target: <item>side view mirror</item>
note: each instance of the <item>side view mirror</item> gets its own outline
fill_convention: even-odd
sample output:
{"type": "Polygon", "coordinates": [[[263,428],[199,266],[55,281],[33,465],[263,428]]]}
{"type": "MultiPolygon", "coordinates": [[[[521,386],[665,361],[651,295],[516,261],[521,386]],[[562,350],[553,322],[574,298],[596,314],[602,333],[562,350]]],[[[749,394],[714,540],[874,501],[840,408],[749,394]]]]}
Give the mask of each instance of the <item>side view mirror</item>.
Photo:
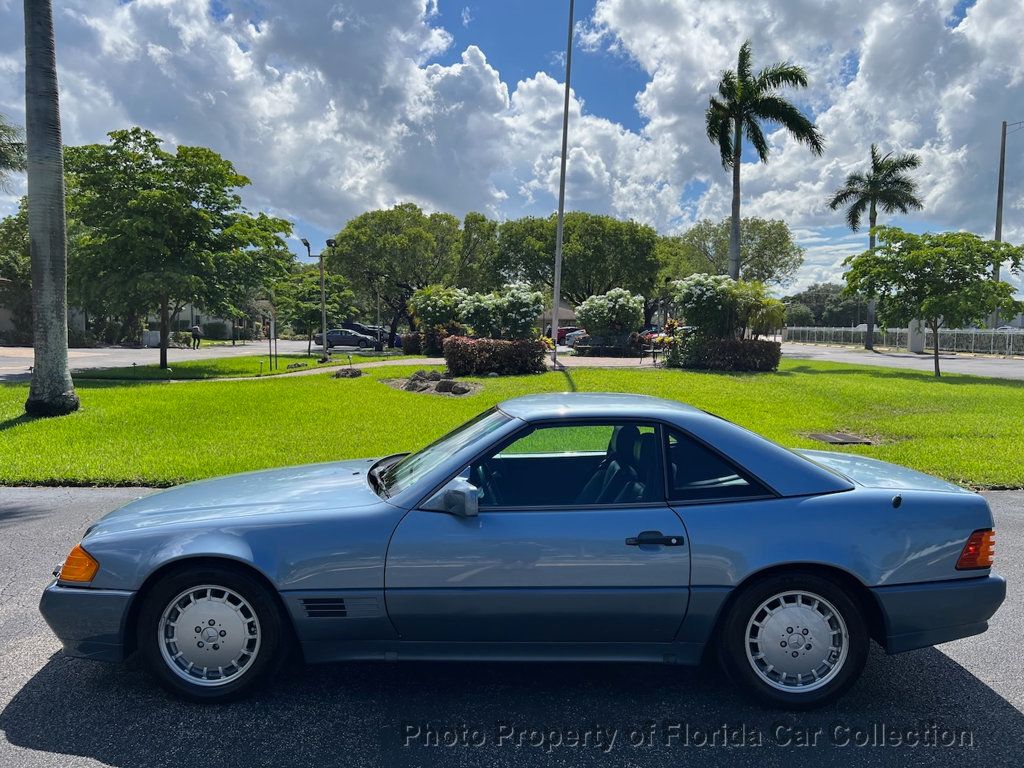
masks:
{"type": "Polygon", "coordinates": [[[461,517],[474,517],[478,515],[480,490],[463,477],[455,477],[423,506],[424,510],[443,512],[461,517]]]}

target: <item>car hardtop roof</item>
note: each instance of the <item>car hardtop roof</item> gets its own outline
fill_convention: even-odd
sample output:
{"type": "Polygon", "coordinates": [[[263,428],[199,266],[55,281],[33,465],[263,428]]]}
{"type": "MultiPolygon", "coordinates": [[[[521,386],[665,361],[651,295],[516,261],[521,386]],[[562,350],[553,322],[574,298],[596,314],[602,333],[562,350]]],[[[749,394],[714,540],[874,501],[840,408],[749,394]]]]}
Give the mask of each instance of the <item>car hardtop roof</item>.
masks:
{"type": "Polygon", "coordinates": [[[714,418],[705,412],[684,403],[646,395],[619,393],[586,393],[564,392],[528,395],[504,401],[498,404],[499,409],[510,416],[527,421],[566,418],[664,418],[676,421],[680,416],[714,418]]]}

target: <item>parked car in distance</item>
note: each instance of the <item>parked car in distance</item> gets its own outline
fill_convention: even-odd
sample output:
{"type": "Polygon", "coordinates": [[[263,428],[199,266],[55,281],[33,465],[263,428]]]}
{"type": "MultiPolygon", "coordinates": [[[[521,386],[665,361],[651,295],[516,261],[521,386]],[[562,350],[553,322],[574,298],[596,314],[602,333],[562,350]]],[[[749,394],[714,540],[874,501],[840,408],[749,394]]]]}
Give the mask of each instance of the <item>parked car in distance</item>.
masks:
{"type": "Polygon", "coordinates": [[[587,331],[584,329],[577,329],[565,335],[563,345],[572,348],[574,348],[577,342],[581,339],[587,337],[587,331]]]}
{"type": "MultiPolygon", "coordinates": [[[[557,342],[560,345],[564,345],[566,337],[569,334],[576,331],[581,330],[580,327],[571,325],[567,326],[559,326],[557,342]]],[[[551,325],[548,325],[545,329],[545,335],[550,338],[552,330],[551,325]]]]}
{"type": "MultiPolygon", "coordinates": [[[[135,650],[167,689],[190,700],[220,701],[242,696],[268,676],[295,641],[308,663],[347,660],[591,660],[697,664],[711,648],[734,683],[767,704],[790,710],[824,705],[850,688],[863,670],[872,638],[892,654],[979,634],[1005,598],[1005,581],[993,572],[993,518],[984,497],[919,472],[856,454],[787,450],[739,426],[679,402],[631,394],[563,393],[526,396],[500,403],[416,453],[261,471],[188,484],[133,501],[91,525],[44,591],[39,609],[69,655],[116,662],[135,650]]],[[[945,681],[927,678],[911,685],[942,685],[945,681]]]]}
{"type": "Polygon", "coordinates": [[[379,338],[383,339],[387,339],[387,330],[380,326],[372,325],[368,325],[355,321],[346,321],[341,324],[341,328],[345,330],[350,330],[375,339],[379,338]]]}
{"type": "MultiPolygon", "coordinates": [[[[376,338],[353,330],[342,328],[337,329],[330,329],[327,333],[327,349],[335,347],[344,346],[358,347],[362,349],[374,346],[377,342],[376,338]]],[[[314,343],[319,346],[323,346],[323,334],[318,332],[313,337],[314,343]]]]}

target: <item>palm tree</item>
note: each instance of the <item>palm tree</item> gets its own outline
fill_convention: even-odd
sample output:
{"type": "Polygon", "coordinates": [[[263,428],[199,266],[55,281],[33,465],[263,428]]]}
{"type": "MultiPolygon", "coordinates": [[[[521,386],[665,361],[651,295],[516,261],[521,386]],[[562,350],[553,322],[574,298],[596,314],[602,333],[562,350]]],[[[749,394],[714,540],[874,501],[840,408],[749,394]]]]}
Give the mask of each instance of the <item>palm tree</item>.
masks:
{"type": "Polygon", "coordinates": [[[20,172],[24,170],[25,160],[25,147],[21,131],[15,126],[7,122],[4,116],[0,113],[0,190],[7,190],[8,175],[13,172],[20,172]]]}
{"type": "Polygon", "coordinates": [[[776,93],[784,86],[807,87],[807,76],[804,68],[785,62],[772,64],[754,75],[751,71],[751,44],[747,39],[739,50],[737,70],[724,70],[718,88],[718,96],[711,96],[706,114],[707,136],[719,148],[723,167],[732,170],[732,204],[729,246],[729,274],[734,279],[739,279],[740,263],[740,171],[744,134],[753,146],[761,162],[768,162],[770,148],[761,126],[762,121],[778,124],[788,131],[798,142],[806,144],[815,155],[821,155],[824,149],[824,141],[815,125],[791,103],[776,93]]]}
{"type": "Polygon", "coordinates": [[[58,416],[77,410],[79,403],[68,368],[67,261],[64,175],[52,11],[52,0],[24,0],[26,63],[26,116],[28,195],[28,223],[30,246],[33,306],[34,364],[26,412],[34,416],[58,416]]]}
{"type": "MultiPolygon", "coordinates": [[[[907,173],[919,167],[920,159],[918,155],[911,153],[895,155],[890,152],[883,156],[874,142],[870,149],[870,172],[855,172],[848,175],[843,186],[830,199],[829,206],[833,211],[847,205],[846,218],[850,229],[855,232],[859,230],[864,213],[868,213],[869,233],[869,250],[874,251],[878,209],[888,214],[899,212],[906,215],[911,209],[918,210],[924,206],[917,196],[917,184],[907,173]]],[[[867,331],[865,341],[865,349],[873,349],[873,340],[875,317],[875,299],[869,296],[867,311],[867,331]]]]}

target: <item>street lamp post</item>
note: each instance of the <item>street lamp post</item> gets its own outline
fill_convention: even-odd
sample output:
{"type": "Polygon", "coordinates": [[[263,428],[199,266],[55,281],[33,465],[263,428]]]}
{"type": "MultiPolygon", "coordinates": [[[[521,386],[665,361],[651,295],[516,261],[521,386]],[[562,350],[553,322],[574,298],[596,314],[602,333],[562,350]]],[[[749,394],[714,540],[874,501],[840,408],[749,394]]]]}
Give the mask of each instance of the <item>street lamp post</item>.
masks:
{"type": "MultiPolygon", "coordinates": [[[[330,360],[330,348],[327,341],[327,321],[326,300],[325,273],[324,254],[321,250],[319,262],[320,274],[321,300],[321,320],[324,348],[324,356],[325,360],[330,360]]],[[[333,250],[337,242],[333,239],[326,239],[327,247],[333,250]]]]}
{"type": "Polygon", "coordinates": [[[574,8],[574,0],[569,0],[568,35],[566,53],[566,67],[564,97],[559,189],[553,293],[552,321],[551,325],[553,345],[552,362],[554,366],[558,366],[557,347],[561,283],[566,175],[569,109],[570,101],[570,86],[573,40],[574,8]]]}

